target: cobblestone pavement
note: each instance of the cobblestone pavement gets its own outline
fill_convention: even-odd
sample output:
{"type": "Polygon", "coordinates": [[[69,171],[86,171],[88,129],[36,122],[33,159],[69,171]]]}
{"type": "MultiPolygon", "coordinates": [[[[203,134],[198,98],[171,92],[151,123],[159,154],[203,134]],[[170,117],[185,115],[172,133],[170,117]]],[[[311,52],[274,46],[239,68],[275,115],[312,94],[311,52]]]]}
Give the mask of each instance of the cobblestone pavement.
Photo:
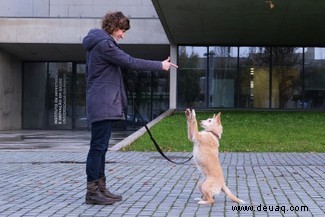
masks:
{"type": "MultiPolygon", "coordinates": [[[[123,201],[107,206],[84,204],[86,188],[85,176],[85,161],[87,152],[85,149],[75,150],[38,149],[36,150],[0,150],[0,216],[110,216],[116,217],[121,216],[170,216],[174,217],[181,216],[187,217],[194,216],[278,216],[325,216],[325,181],[325,153],[221,153],[220,157],[226,182],[231,191],[248,203],[238,206],[225,197],[223,193],[215,197],[215,205],[198,205],[194,199],[200,196],[196,186],[200,176],[199,172],[191,162],[181,165],[170,164],[157,153],[121,152],[108,152],[107,157],[107,167],[108,185],[113,192],[123,195],[123,201]],[[239,209],[255,209],[237,211],[239,209]]],[[[191,156],[191,153],[166,153],[175,160],[181,161],[191,156]]]]}

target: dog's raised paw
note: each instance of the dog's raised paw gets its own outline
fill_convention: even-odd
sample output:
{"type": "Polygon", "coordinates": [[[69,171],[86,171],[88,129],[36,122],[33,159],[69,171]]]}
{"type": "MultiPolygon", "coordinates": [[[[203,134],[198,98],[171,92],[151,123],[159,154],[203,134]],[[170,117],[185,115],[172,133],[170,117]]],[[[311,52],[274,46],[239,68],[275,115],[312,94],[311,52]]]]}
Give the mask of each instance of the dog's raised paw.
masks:
{"type": "Polygon", "coordinates": [[[195,117],[196,117],[196,113],[194,109],[192,109],[192,116],[195,117]]]}
{"type": "Polygon", "coordinates": [[[191,113],[190,109],[186,109],[185,112],[185,114],[188,118],[191,114],[191,113]]]}
{"type": "Polygon", "coordinates": [[[191,109],[186,109],[185,113],[186,117],[188,120],[192,120],[193,119],[193,115],[191,109]]]}

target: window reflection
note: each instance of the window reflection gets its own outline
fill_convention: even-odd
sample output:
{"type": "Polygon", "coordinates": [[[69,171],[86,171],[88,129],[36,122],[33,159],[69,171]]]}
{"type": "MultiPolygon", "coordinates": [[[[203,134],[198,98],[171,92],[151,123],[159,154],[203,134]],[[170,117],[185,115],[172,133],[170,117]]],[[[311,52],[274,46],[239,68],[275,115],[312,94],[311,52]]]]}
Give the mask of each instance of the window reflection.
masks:
{"type": "MultiPolygon", "coordinates": [[[[161,71],[128,71],[126,70],[123,72],[124,76],[124,82],[127,90],[128,100],[127,116],[128,126],[136,127],[137,126],[142,126],[157,117],[164,112],[169,109],[169,74],[161,71]]],[[[125,124],[124,121],[120,124],[125,124]]]]}
{"type": "Polygon", "coordinates": [[[325,105],[325,48],[279,47],[219,47],[221,46],[209,47],[181,46],[179,49],[179,67],[177,76],[177,100],[179,108],[188,107],[197,107],[202,108],[217,107],[262,108],[299,109],[323,109],[325,105]]]}
{"type": "Polygon", "coordinates": [[[85,75],[86,65],[84,64],[77,64],[76,67],[76,86],[75,113],[75,128],[85,129],[88,125],[86,113],[86,82],[85,75]]]}
{"type": "Polygon", "coordinates": [[[269,84],[270,66],[269,68],[270,56],[269,49],[264,47],[240,47],[239,52],[239,108],[269,108],[269,100],[270,96],[269,91],[269,84]]]}
{"type": "MultiPolygon", "coordinates": [[[[88,127],[86,112],[86,93],[85,64],[68,62],[24,62],[23,109],[23,129],[84,129],[88,127]]],[[[128,92],[129,104],[127,111],[128,122],[122,121],[116,121],[113,125],[114,128],[125,128],[129,126],[140,126],[152,120],[164,112],[169,109],[169,73],[162,71],[124,71],[125,83],[129,88],[132,94],[128,92]],[[139,110],[135,109],[135,105],[139,110]]]]}
{"type": "Polygon", "coordinates": [[[177,99],[178,107],[184,108],[185,107],[206,107],[207,97],[207,57],[203,55],[208,52],[207,47],[180,47],[179,52],[179,59],[178,61],[179,67],[177,75],[177,99]]]}
{"type": "Polygon", "coordinates": [[[302,72],[302,53],[297,52],[298,48],[292,47],[277,47],[271,49],[272,55],[272,108],[299,108],[299,103],[302,99],[302,88],[301,83],[300,76],[302,72]]]}
{"type": "Polygon", "coordinates": [[[325,109],[325,48],[305,48],[305,53],[304,76],[305,74],[304,81],[304,98],[300,103],[303,108],[325,109]]]}
{"type": "Polygon", "coordinates": [[[235,94],[235,87],[237,76],[237,65],[238,47],[209,47],[208,60],[209,65],[208,69],[209,85],[209,107],[234,107],[236,95],[235,94]]]}

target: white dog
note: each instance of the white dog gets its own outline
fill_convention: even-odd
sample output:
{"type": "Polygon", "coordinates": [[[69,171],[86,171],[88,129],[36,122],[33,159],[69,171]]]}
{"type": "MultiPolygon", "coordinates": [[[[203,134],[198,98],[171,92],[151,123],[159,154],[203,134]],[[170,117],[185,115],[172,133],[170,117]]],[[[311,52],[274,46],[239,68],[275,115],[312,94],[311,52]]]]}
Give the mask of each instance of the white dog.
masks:
{"type": "Polygon", "coordinates": [[[205,130],[198,132],[197,120],[196,119],[196,114],[194,110],[186,109],[185,114],[186,114],[188,131],[188,139],[194,143],[193,154],[193,159],[204,178],[203,180],[199,182],[198,187],[202,195],[202,198],[200,198],[198,204],[213,204],[214,202],[213,196],[219,194],[221,190],[233,201],[239,203],[246,203],[242,200],[241,200],[234,195],[232,193],[226,185],[224,179],[222,168],[219,161],[218,156],[219,140],[221,137],[223,130],[220,117],[221,113],[220,112],[212,118],[207,119],[200,122],[200,126],[205,130]]]}

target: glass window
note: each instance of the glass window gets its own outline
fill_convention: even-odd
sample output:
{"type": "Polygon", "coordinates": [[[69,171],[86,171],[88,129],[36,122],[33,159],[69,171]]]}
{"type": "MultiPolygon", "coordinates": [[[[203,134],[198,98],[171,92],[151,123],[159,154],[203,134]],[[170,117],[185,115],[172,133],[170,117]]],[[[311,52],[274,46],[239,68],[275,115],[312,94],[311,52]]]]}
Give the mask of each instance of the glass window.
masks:
{"type": "Polygon", "coordinates": [[[72,83],[72,63],[57,63],[35,62],[24,62],[23,97],[23,129],[72,129],[72,91],[71,87],[72,83]]]}
{"type": "Polygon", "coordinates": [[[269,108],[270,104],[270,93],[269,89],[270,87],[269,83],[270,79],[270,48],[262,47],[239,47],[239,76],[238,83],[239,87],[238,92],[239,97],[238,104],[238,108],[269,108]]]}
{"type": "Polygon", "coordinates": [[[76,98],[75,117],[75,127],[78,128],[83,128],[83,129],[87,128],[88,123],[87,125],[86,106],[86,88],[85,69],[85,64],[77,64],[76,67],[76,98]]]}
{"type": "Polygon", "coordinates": [[[304,50],[305,54],[305,58],[304,73],[305,76],[304,81],[304,97],[302,101],[300,101],[301,107],[305,109],[311,108],[316,109],[325,109],[325,48],[309,47],[304,50]]]}
{"type": "Polygon", "coordinates": [[[151,72],[151,76],[152,96],[151,104],[152,111],[150,112],[151,114],[151,120],[152,120],[157,117],[161,114],[169,109],[169,73],[161,72],[163,71],[160,71],[156,72],[151,72]]]}
{"type": "Polygon", "coordinates": [[[299,102],[302,98],[302,85],[301,81],[302,65],[302,49],[297,47],[272,47],[272,108],[279,108],[283,109],[288,108],[299,108],[299,102]]]}
{"type": "Polygon", "coordinates": [[[209,52],[204,54],[208,57],[208,68],[207,75],[209,82],[209,107],[235,107],[235,103],[236,99],[235,89],[237,77],[237,67],[238,47],[209,47],[209,52]]]}
{"type": "Polygon", "coordinates": [[[128,98],[128,105],[127,114],[128,126],[141,126],[157,117],[164,112],[168,110],[169,106],[169,74],[161,71],[123,71],[128,98]]]}
{"type": "Polygon", "coordinates": [[[178,66],[179,66],[177,74],[177,106],[181,108],[192,107],[207,107],[208,99],[207,71],[207,55],[208,51],[207,47],[200,47],[184,46],[179,47],[178,66]]]}
{"type": "Polygon", "coordinates": [[[39,129],[46,128],[47,124],[46,120],[47,120],[46,92],[47,84],[47,63],[35,62],[30,62],[28,63],[24,63],[23,70],[24,71],[23,78],[23,112],[22,125],[24,129],[39,129]]]}
{"type": "Polygon", "coordinates": [[[49,71],[47,91],[48,126],[51,129],[72,129],[73,112],[72,111],[73,108],[72,103],[72,63],[55,63],[51,62],[49,65],[49,71]]]}

